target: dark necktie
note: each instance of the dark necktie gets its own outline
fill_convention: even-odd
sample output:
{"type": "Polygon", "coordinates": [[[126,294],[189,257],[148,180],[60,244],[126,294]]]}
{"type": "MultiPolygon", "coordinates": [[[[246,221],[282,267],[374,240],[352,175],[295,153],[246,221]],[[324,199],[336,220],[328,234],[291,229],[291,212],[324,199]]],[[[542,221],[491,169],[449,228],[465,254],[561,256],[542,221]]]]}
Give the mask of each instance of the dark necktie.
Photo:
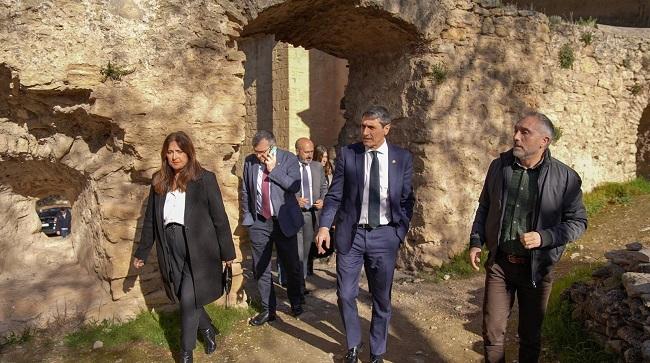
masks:
{"type": "Polygon", "coordinates": [[[371,151],[372,159],[370,170],[369,188],[368,207],[368,223],[371,228],[376,228],[380,223],[380,188],[379,165],[379,161],[377,155],[377,151],[371,151]]]}
{"type": "Polygon", "coordinates": [[[309,185],[309,179],[307,167],[308,169],[309,165],[305,163],[301,163],[302,169],[302,177],[301,175],[302,182],[303,198],[307,199],[307,202],[303,208],[306,209],[310,209],[311,207],[311,189],[309,185]]]}
{"type": "Polygon", "coordinates": [[[272,217],[270,200],[270,193],[269,172],[265,167],[263,172],[261,198],[262,198],[261,205],[261,213],[264,218],[268,219],[272,217]]]}

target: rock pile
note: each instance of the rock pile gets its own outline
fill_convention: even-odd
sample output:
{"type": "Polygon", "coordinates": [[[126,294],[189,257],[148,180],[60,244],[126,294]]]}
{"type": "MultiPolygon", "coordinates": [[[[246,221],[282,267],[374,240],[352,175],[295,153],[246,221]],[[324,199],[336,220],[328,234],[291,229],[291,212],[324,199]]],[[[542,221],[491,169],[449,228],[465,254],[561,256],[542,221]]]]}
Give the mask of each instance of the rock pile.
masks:
{"type": "Polygon", "coordinates": [[[626,249],[607,252],[605,256],[609,263],[593,272],[593,280],[587,283],[581,283],[575,284],[565,292],[565,297],[572,302],[574,310],[572,315],[574,319],[584,321],[586,327],[601,344],[611,351],[620,355],[625,362],[650,362],[650,248],[646,248],[641,243],[636,242],[626,245],[626,249]]]}

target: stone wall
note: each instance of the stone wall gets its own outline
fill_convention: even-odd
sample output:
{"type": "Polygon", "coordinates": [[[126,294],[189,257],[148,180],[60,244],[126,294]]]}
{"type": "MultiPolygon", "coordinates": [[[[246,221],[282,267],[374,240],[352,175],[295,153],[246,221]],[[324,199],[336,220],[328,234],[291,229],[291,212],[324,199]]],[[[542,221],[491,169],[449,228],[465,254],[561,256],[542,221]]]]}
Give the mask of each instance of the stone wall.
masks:
{"type": "MultiPolygon", "coordinates": [[[[181,5],[173,1],[151,1],[113,0],[106,3],[94,1],[29,2],[9,2],[0,6],[0,155],[0,169],[15,171],[2,183],[5,197],[31,202],[18,213],[11,210],[2,213],[7,225],[22,226],[11,234],[2,235],[2,245],[13,242],[15,254],[6,256],[5,261],[24,255],[30,258],[35,244],[44,242],[38,228],[23,227],[24,214],[31,210],[30,221],[37,221],[33,200],[62,189],[75,191],[72,205],[73,229],[71,240],[75,258],[93,279],[95,286],[74,284],[69,277],[82,277],[75,269],[50,277],[38,275],[17,297],[29,301],[42,301],[29,311],[2,310],[3,331],[24,323],[37,313],[52,311],[70,297],[54,294],[42,296],[38,293],[65,286],[77,286],[76,294],[89,300],[84,313],[93,318],[130,316],[140,308],[164,304],[154,255],[150,258],[139,280],[130,267],[132,252],[137,246],[150,175],[160,166],[160,148],[166,133],[181,129],[194,136],[199,159],[207,169],[215,171],[222,188],[231,226],[236,227],[238,218],[238,179],[233,172],[244,136],[245,98],[243,91],[243,55],[234,42],[245,18],[228,2],[192,2],[181,5]],[[133,71],[119,80],[103,79],[101,72],[110,60],[114,66],[133,71]],[[34,183],[19,186],[17,181],[31,179],[34,183]],[[38,167],[35,163],[46,163],[48,168],[38,167]],[[76,176],[71,185],[67,175],[76,176]],[[33,163],[28,169],[23,163],[33,163]]],[[[25,269],[3,269],[3,288],[24,279],[25,269]]],[[[61,258],[59,267],[62,271],[68,260],[61,258]]]]}
{"type": "Polygon", "coordinates": [[[572,317],[583,322],[586,328],[596,340],[604,347],[620,356],[623,362],[650,362],[650,332],[648,328],[650,320],[650,249],[644,247],[640,242],[627,244],[625,250],[617,250],[606,253],[607,265],[594,271],[592,280],[585,283],[576,283],[564,292],[563,298],[570,302],[573,310],[572,317]]]}
{"type": "MultiPolygon", "coordinates": [[[[111,0],[108,4],[92,0],[36,3],[10,2],[0,7],[0,139],[0,170],[11,172],[2,180],[0,202],[17,204],[2,215],[8,226],[0,247],[14,243],[13,256],[30,251],[41,237],[33,211],[35,199],[51,194],[71,195],[74,231],[69,244],[77,263],[97,283],[77,286],[78,295],[93,303],[87,314],[129,315],[141,308],[165,303],[153,255],[140,276],[128,266],[139,238],[150,176],[160,165],[159,149],[166,134],[182,128],[194,136],[200,161],[218,176],[237,243],[246,232],[238,226],[239,165],[253,132],[262,127],[285,127],[273,121],[283,94],[255,100],[270,83],[247,59],[276,57],[274,40],[316,49],[349,61],[349,83],[345,95],[345,124],[338,140],[342,144],[357,140],[360,115],[370,104],[385,104],[395,117],[389,140],[410,149],[415,157],[416,212],[401,261],[402,266],[421,269],[436,266],[465,248],[482,181],[490,160],[509,147],[512,126],[522,111],[534,107],[548,114],[564,132],[552,152],[583,175],[585,191],[604,181],[622,181],[635,177],[638,127],[649,98],[650,39],[645,32],[604,27],[589,29],[567,24],[551,24],[544,14],[499,5],[501,1],[437,0],[362,0],[351,2],[328,0],[191,1],[182,5],[168,0],[111,0]],[[558,52],[567,43],[576,58],[570,69],[560,68],[558,52]],[[108,63],[133,72],[115,80],[102,77],[108,63]],[[590,46],[580,40],[586,32],[593,33],[590,46]],[[261,44],[245,43],[250,38],[263,39],[261,44]]],[[[22,299],[36,298],[35,292],[50,288],[45,277],[19,294],[22,299]]],[[[35,311],[18,313],[3,308],[2,321],[18,323],[35,311]]],[[[3,281],[14,285],[26,272],[20,266],[3,273],[3,281]]],[[[53,293],[36,308],[48,310],[62,297],[53,293]]],[[[241,301],[247,297],[236,282],[234,295],[241,301]]],[[[60,268],[70,261],[63,255],[60,268]]]]}

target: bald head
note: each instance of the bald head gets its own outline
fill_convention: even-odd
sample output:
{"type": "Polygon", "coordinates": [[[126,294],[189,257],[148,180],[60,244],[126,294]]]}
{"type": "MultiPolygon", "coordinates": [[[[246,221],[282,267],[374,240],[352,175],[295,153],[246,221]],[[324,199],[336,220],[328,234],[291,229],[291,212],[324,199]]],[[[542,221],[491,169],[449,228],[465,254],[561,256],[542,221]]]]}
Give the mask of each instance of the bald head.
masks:
{"type": "Polygon", "coordinates": [[[298,139],[295,144],[296,152],[298,157],[301,162],[306,162],[308,163],[312,161],[313,157],[314,150],[314,146],[313,142],[309,139],[304,137],[298,139]]]}

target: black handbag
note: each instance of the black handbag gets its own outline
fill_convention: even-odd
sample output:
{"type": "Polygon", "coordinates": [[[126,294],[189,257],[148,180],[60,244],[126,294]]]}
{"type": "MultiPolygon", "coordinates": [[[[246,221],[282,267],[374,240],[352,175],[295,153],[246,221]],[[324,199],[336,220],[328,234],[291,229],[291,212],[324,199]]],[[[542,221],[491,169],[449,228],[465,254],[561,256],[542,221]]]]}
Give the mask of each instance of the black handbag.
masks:
{"type": "Polygon", "coordinates": [[[233,274],[232,269],[232,265],[226,264],[223,271],[222,277],[222,281],[223,291],[226,296],[226,307],[228,307],[228,297],[230,293],[232,285],[232,278],[233,274]]]}

